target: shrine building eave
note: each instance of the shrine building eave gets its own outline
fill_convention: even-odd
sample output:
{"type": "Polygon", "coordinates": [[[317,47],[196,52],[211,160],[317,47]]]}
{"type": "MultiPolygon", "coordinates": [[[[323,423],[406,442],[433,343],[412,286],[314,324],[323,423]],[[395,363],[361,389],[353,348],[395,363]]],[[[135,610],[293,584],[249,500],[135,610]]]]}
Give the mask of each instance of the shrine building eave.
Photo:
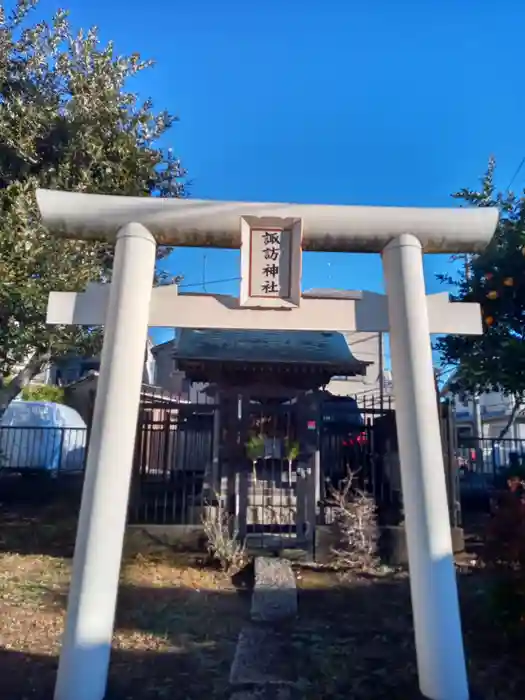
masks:
{"type": "Polygon", "coordinates": [[[219,330],[181,329],[174,352],[174,357],[179,368],[195,381],[211,381],[242,376],[245,382],[248,378],[263,377],[273,381],[295,382],[301,376],[320,383],[334,376],[363,376],[369,364],[354,357],[345,338],[341,333],[331,332],[301,331],[219,330]]]}
{"type": "Polygon", "coordinates": [[[302,220],[303,234],[303,249],[308,251],[361,252],[381,252],[390,240],[406,232],[418,237],[425,253],[474,253],[484,249],[494,233],[498,220],[498,210],[494,208],[425,208],[236,202],[189,199],[167,199],[156,197],[132,197],[90,194],[38,189],[37,200],[43,223],[53,235],[71,238],[114,241],[119,229],[131,222],[143,224],[161,245],[231,248],[238,249],[241,244],[241,218],[264,218],[267,226],[285,219],[292,221],[302,220]]]}
{"type": "Polygon", "coordinates": [[[211,361],[177,358],[177,368],[185,373],[187,378],[195,382],[223,382],[243,384],[261,382],[267,382],[297,387],[305,386],[309,388],[327,384],[334,376],[359,376],[364,375],[367,363],[356,360],[354,364],[339,365],[317,364],[296,365],[289,363],[258,362],[248,363],[215,360],[211,361]]]}

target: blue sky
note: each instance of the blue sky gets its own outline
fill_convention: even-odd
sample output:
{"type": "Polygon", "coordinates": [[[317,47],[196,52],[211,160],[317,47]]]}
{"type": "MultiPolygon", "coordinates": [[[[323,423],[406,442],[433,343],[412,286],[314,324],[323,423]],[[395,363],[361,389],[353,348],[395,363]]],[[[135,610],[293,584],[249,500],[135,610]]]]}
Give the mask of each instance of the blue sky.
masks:
{"type": "MultiPolygon", "coordinates": [[[[492,152],[497,157],[499,185],[505,188],[525,153],[525,143],[521,137],[525,113],[525,93],[519,87],[525,17],[525,5],[519,0],[502,0],[498,6],[488,0],[395,0],[267,0],[258,3],[239,0],[163,0],[150,4],[133,0],[41,0],[39,13],[47,14],[63,5],[69,6],[75,26],[98,25],[103,42],[113,38],[119,52],[138,52],[157,61],[157,66],[135,82],[134,88],[144,97],[152,97],[158,109],[166,107],[181,117],[169,140],[193,179],[192,196],[204,198],[384,205],[455,206],[448,195],[462,186],[475,186],[492,152]]],[[[305,254],[303,286],[382,290],[380,261],[377,257],[328,254],[305,254]]],[[[238,276],[238,253],[231,251],[180,249],[170,262],[174,272],[184,274],[186,284],[200,284],[205,270],[208,291],[235,292],[235,283],[209,284],[213,280],[238,276]]],[[[428,290],[440,289],[434,275],[448,263],[439,256],[428,256],[425,265],[428,290]]],[[[524,185],[520,176],[514,185],[524,185]]]]}

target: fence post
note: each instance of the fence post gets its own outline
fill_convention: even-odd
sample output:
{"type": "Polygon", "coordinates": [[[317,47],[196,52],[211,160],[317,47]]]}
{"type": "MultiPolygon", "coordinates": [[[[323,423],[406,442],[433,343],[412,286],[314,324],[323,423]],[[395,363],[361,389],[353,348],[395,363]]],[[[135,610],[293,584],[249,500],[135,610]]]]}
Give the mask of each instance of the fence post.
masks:
{"type": "Polygon", "coordinates": [[[246,469],[238,469],[235,476],[236,500],[236,514],[235,512],[236,529],[238,536],[241,541],[245,541],[247,534],[248,491],[248,475],[246,469]]]}
{"type": "Polygon", "coordinates": [[[304,536],[307,542],[307,547],[313,560],[315,556],[315,542],[317,518],[317,509],[320,498],[320,430],[320,394],[314,393],[302,398],[298,403],[298,435],[300,443],[300,462],[297,472],[297,488],[296,525],[298,537],[304,536]]]}
{"type": "Polygon", "coordinates": [[[59,428],[60,432],[59,448],[57,470],[57,477],[59,477],[63,467],[62,463],[63,459],[65,430],[68,429],[64,427],[59,428]]]}
{"type": "Polygon", "coordinates": [[[450,522],[452,527],[457,527],[458,523],[458,507],[456,489],[456,463],[454,451],[453,436],[453,427],[451,419],[451,408],[449,402],[440,404],[440,419],[441,435],[447,490],[450,522]]]}
{"type": "Polygon", "coordinates": [[[212,448],[212,465],[211,482],[213,494],[214,496],[220,490],[220,453],[221,431],[221,414],[220,401],[214,410],[213,419],[212,448]]]}
{"type": "Polygon", "coordinates": [[[461,527],[462,522],[460,497],[459,490],[459,467],[457,459],[457,444],[453,408],[451,402],[447,403],[447,423],[448,451],[450,467],[451,471],[450,475],[451,499],[453,507],[453,520],[452,522],[454,527],[461,527]]]}
{"type": "Polygon", "coordinates": [[[238,431],[238,398],[236,394],[232,392],[227,392],[224,396],[221,404],[223,408],[224,428],[224,445],[221,445],[221,451],[223,451],[224,457],[221,461],[222,468],[220,492],[219,497],[221,501],[224,500],[226,513],[235,521],[237,508],[236,497],[236,480],[235,476],[238,469],[239,458],[238,431]]]}

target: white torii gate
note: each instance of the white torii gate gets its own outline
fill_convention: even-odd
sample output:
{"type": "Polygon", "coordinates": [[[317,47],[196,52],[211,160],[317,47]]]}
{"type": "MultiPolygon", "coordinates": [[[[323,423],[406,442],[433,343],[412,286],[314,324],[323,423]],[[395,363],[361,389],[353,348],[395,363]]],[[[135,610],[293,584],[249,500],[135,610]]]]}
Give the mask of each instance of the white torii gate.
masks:
{"type": "Polygon", "coordinates": [[[420,691],[429,700],[469,700],[462,638],[429,334],[434,333],[482,333],[479,305],[449,303],[447,294],[425,296],[422,253],[481,252],[493,235],[498,219],[497,210],[423,209],[248,203],[115,197],[38,190],[37,199],[44,223],[55,236],[116,241],[115,261],[111,285],[90,285],[85,293],[50,293],[47,323],[106,325],[74,558],[67,617],[54,700],[102,700],[105,695],[125,525],[146,338],[148,326],[390,332],[391,353],[420,691]],[[290,276],[287,298],[251,299],[243,278],[241,299],[218,295],[178,295],[176,287],[152,288],[156,244],[243,248],[243,273],[253,233],[262,228],[290,232],[290,276]],[[314,251],[381,252],[388,296],[356,292],[343,298],[300,296],[300,248],[314,251]]]}

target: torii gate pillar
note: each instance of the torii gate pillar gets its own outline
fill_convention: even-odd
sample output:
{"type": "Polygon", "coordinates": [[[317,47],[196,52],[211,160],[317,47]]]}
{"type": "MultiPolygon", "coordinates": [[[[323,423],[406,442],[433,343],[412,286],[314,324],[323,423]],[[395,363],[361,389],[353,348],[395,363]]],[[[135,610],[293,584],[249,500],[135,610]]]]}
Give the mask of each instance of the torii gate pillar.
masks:
{"type": "Polygon", "coordinates": [[[132,223],[120,229],[117,235],[114,264],[109,296],[100,369],[75,547],[65,629],[55,691],[55,700],[101,700],[105,697],[127,511],[149,319],[149,310],[156,256],[156,241],[141,224],[132,223]]]}
{"type": "Polygon", "coordinates": [[[414,236],[405,234],[392,240],[384,249],[382,255],[387,294],[390,331],[390,346],[396,410],[396,418],[410,575],[410,582],[420,688],[424,696],[433,700],[468,700],[469,696],[462,637],[440,430],[434,380],[428,313],[426,303],[421,242],[414,236]]]}

